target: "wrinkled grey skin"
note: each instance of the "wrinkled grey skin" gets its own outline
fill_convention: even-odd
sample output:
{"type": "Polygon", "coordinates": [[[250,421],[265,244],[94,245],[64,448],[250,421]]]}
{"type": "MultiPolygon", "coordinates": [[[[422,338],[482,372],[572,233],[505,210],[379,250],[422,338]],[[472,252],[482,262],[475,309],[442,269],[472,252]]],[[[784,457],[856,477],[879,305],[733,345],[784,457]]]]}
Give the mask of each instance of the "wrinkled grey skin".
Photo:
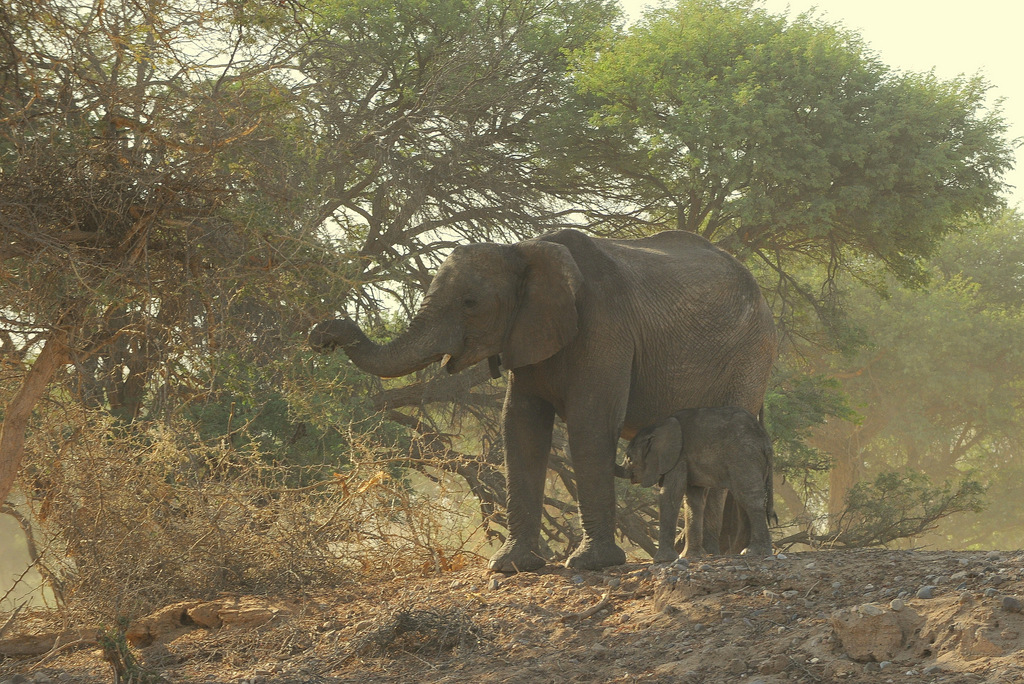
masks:
{"type": "Polygon", "coordinates": [[[676,559],[675,538],[679,511],[685,495],[685,557],[693,558],[706,554],[702,541],[704,500],[707,488],[724,488],[729,490],[750,522],[750,545],[743,553],[771,555],[772,547],[768,525],[774,517],[772,473],[773,449],[770,438],[757,418],[744,409],[736,407],[691,409],[679,411],[660,423],[640,431],[629,444],[625,465],[617,468],[615,473],[645,487],[660,485],[659,502],[659,544],[654,562],[668,562],[676,559]]]}
{"type": "MultiPolygon", "coordinates": [[[[593,569],[624,563],[624,552],[614,543],[614,464],[618,437],[631,438],[639,428],[658,422],[682,407],[738,405],[756,413],[761,407],[777,344],[772,315],[753,277],[737,260],[692,233],[669,231],[638,240],[595,239],[576,230],[563,230],[511,245],[484,243],[457,247],[440,267],[406,333],[384,346],[373,343],[348,319],[322,321],[308,335],[311,346],[325,352],[339,346],[361,370],[387,377],[406,375],[439,360],[453,373],[498,355],[509,375],[503,415],[509,537],[489,563],[494,572],[534,571],[545,564],[539,545],[544,486],[555,415],[565,420],[576,479],[584,539],[566,563],[570,568],[593,569]]],[[[709,506],[705,544],[720,528],[724,493],[719,490],[717,503],[709,506]]]]}

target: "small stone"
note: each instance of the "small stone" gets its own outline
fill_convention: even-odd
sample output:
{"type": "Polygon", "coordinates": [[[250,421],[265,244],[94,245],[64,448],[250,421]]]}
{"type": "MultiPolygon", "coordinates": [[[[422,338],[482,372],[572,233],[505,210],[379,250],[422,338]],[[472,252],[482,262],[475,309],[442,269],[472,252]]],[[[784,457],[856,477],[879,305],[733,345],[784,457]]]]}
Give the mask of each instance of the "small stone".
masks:
{"type": "Polygon", "coordinates": [[[920,599],[930,599],[934,597],[937,587],[933,585],[925,585],[920,588],[917,592],[916,597],[920,599]]]}
{"type": "Polygon", "coordinates": [[[796,590],[787,590],[782,592],[783,598],[788,599],[793,599],[798,596],[800,592],[796,590]]]}
{"type": "Polygon", "coordinates": [[[999,551],[990,551],[984,556],[988,560],[998,560],[1002,557],[999,551]]]}
{"type": "Polygon", "coordinates": [[[839,589],[842,587],[842,583],[838,581],[834,581],[831,585],[833,589],[839,589]]]}
{"type": "Polygon", "coordinates": [[[882,661],[878,664],[880,670],[884,670],[889,667],[893,665],[891,661],[882,661]]]}
{"type": "Polygon", "coordinates": [[[704,563],[698,567],[698,571],[699,570],[703,572],[708,572],[712,570],[713,568],[710,564],[704,563]]]}
{"type": "Polygon", "coordinates": [[[574,575],[570,580],[573,584],[577,585],[581,585],[585,583],[585,578],[581,575],[574,575]]]}
{"type": "Polygon", "coordinates": [[[905,603],[902,599],[896,598],[891,601],[889,605],[892,610],[897,612],[901,610],[905,607],[905,603]]]}
{"type": "Polygon", "coordinates": [[[962,604],[968,604],[973,602],[974,598],[974,594],[969,591],[965,591],[960,594],[959,602],[962,604]]]}
{"type": "Polygon", "coordinates": [[[36,684],[52,684],[51,678],[46,674],[42,672],[37,672],[33,677],[32,681],[36,684]]]}
{"type": "Polygon", "coordinates": [[[922,673],[926,675],[930,675],[937,674],[943,672],[941,665],[932,665],[925,668],[922,673]]]}
{"type": "Polygon", "coordinates": [[[950,580],[957,582],[961,581],[967,578],[968,574],[966,571],[959,571],[954,573],[950,576],[950,580]]]}
{"type": "Polygon", "coordinates": [[[689,566],[690,562],[687,558],[680,556],[676,560],[672,561],[672,565],[675,566],[685,568],[689,566]]]}
{"type": "Polygon", "coordinates": [[[869,662],[865,664],[864,669],[865,673],[872,673],[880,671],[880,664],[876,662],[869,662]]]}
{"type": "Polygon", "coordinates": [[[958,564],[963,565],[961,566],[966,566],[970,565],[970,560],[966,558],[960,558],[958,559],[957,560],[958,564]]]}
{"type": "Polygon", "coordinates": [[[496,590],[501,587],[501,582],[497,577],[493,577],[489,579],[487,586],[488,590],[496,590]]]}
{"type": "Polygon", "coordinates": [[[869,583],[870,584],[865,585],[864,590],[865,591],[871,591],[875,589],[874,585],[869,583]]]}
{"type": "Polygon", "coordinates": [[[813,569],[816,567],[816,563],[812,561],[812,562],[807,563],[804,567],[806,568],[804,569],[813,569]]]}
{"type": "Polygon", "coordinates": [[[619,588],[621,584],[621,579],[617,577],[611,577],[606,582],[607,586],[613,589],[619,588]]]}
{"type": "Polygon", "coordinates": [[[985,589],[983,593],[985,597],[990,598],[996,596],[998,592],[995,588],[990,587],[985,589]]]}
{"type": "Polygon", "coordinates": [[[780,560],[784,560],[788,558],[784,553],[779,553],[775,555],[775,558],[780,560]]]}
{"type": "Polygon", "coordinates": [[[1016,613],[1022,613],[1022,604],[1020,600],[1015,597],[1009,596],[1004,596],[1001,601],[1002,608],[1007,612],[1016,613]]]}
{"type": "Polygon", "coordinates": [[[727,671],[731,674],[737,675],[745,673],[747,669],[746,663],[740,659],[732,659],[727,666],[727,671]]]}
{"type": "Polygon", "coordinates": [[[858,611],[863,615],[870,616],[878,616],[884,614],[885,611],[880,607],[874,604],[868,603],[858,607],[858,611]]]}
{"type": "Polygon", "coordinates": [[[762,592],[767,599],[771,600],[775,600],[778,598],[778,594],[767,589],[762,592]]]}

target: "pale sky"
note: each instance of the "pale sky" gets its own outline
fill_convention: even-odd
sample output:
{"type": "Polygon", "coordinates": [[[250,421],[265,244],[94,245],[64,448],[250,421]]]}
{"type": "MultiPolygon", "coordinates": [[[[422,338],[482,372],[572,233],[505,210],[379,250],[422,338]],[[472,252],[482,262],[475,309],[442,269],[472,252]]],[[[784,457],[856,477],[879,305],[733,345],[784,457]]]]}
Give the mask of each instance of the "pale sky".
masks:
{"type": "MultiPolygon", "coordinates": [[[[971,76],[980,74],[991,84],[990,99],[1002,98],[1003,117],[1009,125],[1008,138],[1024,138],[1024,73],[1022,69],[1021,45],[1024,40],[1024,3],[1020,0],[881,0],[761,0],[761,5],[771,13],[795,15],[817,7],[817,16],[856,32],[884,63],[895,69],[916,72],[934,70],[938,78],[951,79],[963,74],[971,76]]],[[[1024,148],[1017,147],[1017,168],[1005,175],[1004,180],[1015,187],[1010,189],[1008,196],[1010,203],[1024,210],[1024,148]]],[[[637,18],[645,6],[659,4],[642,0],[619,0],[631,18],[637,18]]]]}

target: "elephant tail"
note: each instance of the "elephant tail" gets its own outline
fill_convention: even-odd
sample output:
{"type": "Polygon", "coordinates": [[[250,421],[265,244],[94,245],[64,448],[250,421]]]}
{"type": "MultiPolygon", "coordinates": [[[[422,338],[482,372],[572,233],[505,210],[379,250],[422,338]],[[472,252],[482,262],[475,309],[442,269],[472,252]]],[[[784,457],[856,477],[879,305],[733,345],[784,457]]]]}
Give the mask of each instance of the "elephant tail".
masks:
{"type": "Polygon", "coordinates": [[[765,506],[767,521],[770,527],[771,525],[779,526],[779,520],[774,508],[773,474],[774,468],[774,451],[771,439],[766,434],[763,452],[766,461],[765,476],[765,506]]]}

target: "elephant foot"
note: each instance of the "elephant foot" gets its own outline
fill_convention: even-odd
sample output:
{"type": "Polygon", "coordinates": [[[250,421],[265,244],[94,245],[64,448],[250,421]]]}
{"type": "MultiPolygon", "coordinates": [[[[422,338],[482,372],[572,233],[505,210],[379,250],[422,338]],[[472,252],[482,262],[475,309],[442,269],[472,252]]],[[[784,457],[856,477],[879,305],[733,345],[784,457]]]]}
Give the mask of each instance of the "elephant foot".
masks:
{"type": "Polygon", "coordinates": [[[661,563],[672,562],[678,559],[679,555],[674,549],[665,549],[659,548],[654,557],[653,558],[653,563],[661,563]]]}
{"type": "Polygon", "coordinates": [[[489,570],[493,572],[508,573],[529,572],[538,570],[546,564],[545,559],[530,545],[510,537],[500,549],[494,554],[489,563],[489,570]]]}
{"type": "Polygon", "coordinates": [[[623,565],[626,561],[625,552],[612,541],[604,542],[596,542],[592,540],[586,539],[565,562],[566,567],[581,570],[597,570],[610,566],[623,565]]]}

